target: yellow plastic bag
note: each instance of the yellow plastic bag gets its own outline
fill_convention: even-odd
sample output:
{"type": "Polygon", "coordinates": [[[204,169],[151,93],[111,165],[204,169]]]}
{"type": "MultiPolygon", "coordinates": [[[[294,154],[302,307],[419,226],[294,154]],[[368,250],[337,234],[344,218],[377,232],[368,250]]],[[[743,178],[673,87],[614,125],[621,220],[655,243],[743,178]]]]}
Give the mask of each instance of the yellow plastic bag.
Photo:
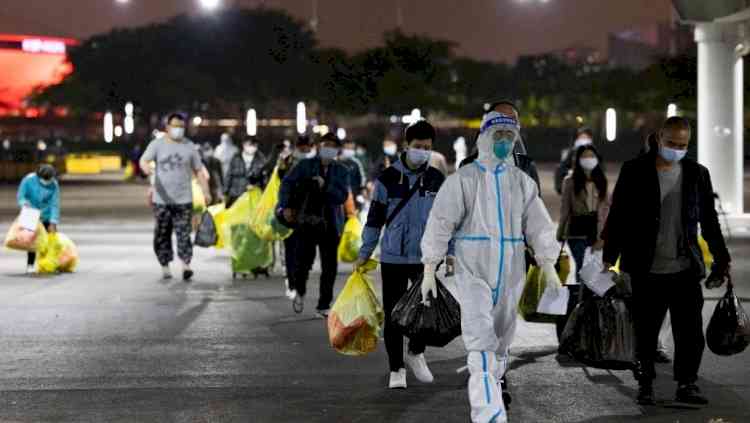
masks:
{"type": "Polygon", "coordinates": [[[62,233],[48,234],[46,247],[37,262],[37,269],[39,273],[46,274],[59,272],[70,273],[75,271],[79,261],[79,257],[77,249],[72,240],[62,233]]]}
{"type": "Polygon", "coordinates": [[[251,218],[250,227],[260,239],[267,241],[283,240],[287,238],[291,235],[293,230],[279,223],[274,211],[277,205],[281,181],[275,168],[269,181],[251,218]]]}
{"type": "Polygon", "coordinates": [[[202,214],[206,209],[206,199],[203,190],[197,180],[193,177],[191,184],[192,188],[193,202],[193,210],[194,214],[202,214]]]}
{"type": "Polygon", "coordinates": [[[346,222],[338,249],[338,260],[341,262],[351,263],[356,261],[362,244],[362,225],[357,217],[350,217],[346,222]]]}
{"type": "Polygon", "coordinates": [[[41,223],[38,224],[36,231],[26,230],[20,226],[18,219],[16,219],[11,226],[6,236],[4,244],[5,248],[15,250],[33,252],[42,252],[47,243],[47,233],[44,227],[41,223]]]}
{"type": "Polygon", "coordinates": [[[369,353],[375,350],[380,332],[384,322],[384,311],[375,294],[372,279],[369,274],[376,269],[378,262],[370,259],[362,268],[358,269],[351,275],[342,291],[339,295],[329,315],[327,323],[330,344],[338,352],[346,355],[361,356],[369,353]]]}
{"type": "Polygon", "coordinates": [[[135,175],[135,170],[132,162],[128,162],[125,168],[123,176],[123,180],[126,181],[132,181],[135,175]]]}
{"type": "Polygon", "coordinates": [[[713,255],[711,253],[705,240],[702,236],[698,236],[698,244],[701,250],[703,258],[707,271],[711,272],[710,271],[714,261],[713,255]]]}
{"type": "Polygon", "coordinates": [[[224,241],[224,237],[225,219],[226,211],[224,203],[220,203],[215,205],[208,207],[208,211],[212,216],[216,227],[217,237],[217,242],[214,248],[223,249],[225,244],[224,241]]]}

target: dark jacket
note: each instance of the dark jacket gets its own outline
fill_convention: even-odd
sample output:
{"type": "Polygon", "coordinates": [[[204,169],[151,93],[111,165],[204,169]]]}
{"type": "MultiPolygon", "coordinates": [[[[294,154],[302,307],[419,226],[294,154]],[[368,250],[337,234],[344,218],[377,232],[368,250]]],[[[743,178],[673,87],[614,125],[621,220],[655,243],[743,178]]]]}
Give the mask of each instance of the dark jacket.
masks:
{"type": "MultiPolygon", "coordinates": [[[[650,272],[655,254],[661,216],[661,200],[659,180],[655,164],[656,151],[626,162],[623,166],[613,194],[611,208],[601,237],[605,241],[604,254],[604,262],[615,263],[619,256],[621,270],[630,274],[642,275],[650,272]]],[[[691,270],[701,277],[705,277],[706,271],[698,241],[698,224],[715,260],[715,266],[721,268],[729,265],[730,257],[723,236],[715,207],[714,193],[708,169],[692,160],[686,158],[681,162],[683,168],[682,199],[683,243],[679,247],[691,262],[691,270]]]]}
{"type": "MultiPolygon", "coordinates": [[[[514,153],[514,157],[515,165],[534,180],[538,188],[539,194],[541,197],[541,187],[538,172],[533,160],[527,155],[519,153],[514,153]]],[[[478,151],[466,157],[460,164],[459,168],[472,163],[478,158],[478,151]]]]}
{"type": "Polygon", "coordinates": [[[259,151],[256,152],[249,168],[246,167],[241,153],[236,154],[231,161],[225,185],[225,193],[228,197],[233,198],[239,197],[247,191],[247,185],[256,185],[262,188],[266,182],[262,169],[266,162],[264,155],[259,151]]]}
{"type": "Polygon", "coordinates": [[[346,167],[349,172],[349,179],[351,191],[354,196],[358,195],[364,187],[365,182],[364,177],[365,177],[363,167],[359,161],[355,158],[343,158],[338,161],[346,167]]]}
{"type": "Polygon", "coordinates": [[[305,159],[293,166],[283,179],[279,195],[279,208],[289,208],[291,198],[299,185],[317,176],[323,176],[325,183],[323,188],[325,205],[324,216],[326,222],[334,224],[338,232],[341,233],[344,225],[344,212],[342,206],[348,197],[349,189],[349,171],[342,165],[335,161],[330,163],[326,174],[322,175],[323,166],[320,158],[305,159]]]}
{"type": "Polygon", "coordinates": [[[363,234],[363,243],[358,257],[368,258],[372,255],[380,239],[381,230],[398,205],[416,183],[421,185],[386,229],[381,244],[381,261],[385,263],[398,264],[420,264],[422,256],[420,244],[434,200],[445,178],[439,170],[427,164],[414,171],[405,166],[401,160],[388,167],[376,181],[372,202],[363,234]]]}
{"type": "Polygon", "coordinates": [[[221,163],[219,160],[213,157],[203,157],[202,161],[209,174],[209,187],[212,200],[214,204],[220,201],[221,194],[224,192],[223,173],[221,163]]]}
{"type": "Polygon", "coordinates": [[[369,172],[371,180],[377,180],[383,172],[386,169],[394,164],[398,159],[398,155],[388,156],[390,155],[382,155],[373,165],[369,172]]]}

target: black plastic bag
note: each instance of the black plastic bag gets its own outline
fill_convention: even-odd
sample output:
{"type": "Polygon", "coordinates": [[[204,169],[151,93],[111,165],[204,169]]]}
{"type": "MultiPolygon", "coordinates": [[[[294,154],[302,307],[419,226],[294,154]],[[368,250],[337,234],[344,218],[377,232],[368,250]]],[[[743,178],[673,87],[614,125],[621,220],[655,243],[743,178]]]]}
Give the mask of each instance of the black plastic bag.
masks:
{"type": "Polygon", "coordinates": [[[292,190],[287,207],[293,211],[294,217],[292,221],[288,221],[283,215],[283,209],[276,209],[276,216],[280,223],[285,227],[295,229],[302,227],[315,228],[323,231],[325,228],[324,212],[325,208],[325,195],[318,182],[313,179],[306,179],[298,183],[292,190]]]}
{"type": "Polygon", "coordinates": [[[730,280],[724,297],[717,304],[707,328],[706,335],[707,347],[715,354],[725,356],[732,355],[740,353],[746,349],[750,343],[750,318],[742,306],[739,300],[734,293],[732,284],[730,280]]]}
{"type": "Polygon", "coordinates": [[[461,334],[461,327],[460,306],[457,301],[441,282],[437,279],[437,299],[431,298],[429,306],[422,304],[421,289],[421,282],[412,284],[412,286],[397,303],[390,317],[392,322],[399,328],[406,337],[417,340],[428,346],[439,347],[444,347],[454,339],[461,334]]]}
{"type": "Polygon", "coordinates": [[[196,233],[194,243],[196,246],[208,248],[216,245],[218,241],[218,236],[217,231],[213,217],[209,212],[204,212],[202,215],[201,220],[196,233]]]}
{"type": "Polygon", "coordinates": [[[560,341],[560,351],[569,355],[587,366],[604,369],[619,370],[636,369],[635,335],[633,321],[625,300],[609,296],[604,298],[598,297],[592,297],[578,304],[568,320],[560,341]]]}

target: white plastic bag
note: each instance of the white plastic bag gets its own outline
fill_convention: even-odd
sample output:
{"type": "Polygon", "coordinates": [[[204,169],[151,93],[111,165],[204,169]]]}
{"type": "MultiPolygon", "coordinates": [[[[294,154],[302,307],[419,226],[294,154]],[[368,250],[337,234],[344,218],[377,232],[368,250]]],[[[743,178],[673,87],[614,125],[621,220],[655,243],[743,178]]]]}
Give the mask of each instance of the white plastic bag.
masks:
{"type": "Polygon", "coordinates": [[[35,231],[40,221],[41,211],[32,207],[24,206],[21,210],[18,220],[20,227],[27,230],[31,231],[35,231]]]}
{"type": "Polygon", "coordinates": [[[613,279],[614,275],[610,272],[604,272],[603,257],[602,251],[593,252],[587,247],[584,259],[584,263],[580,272],[580,276],[586,286],[596,294],[601,297],[610,289],[616,285],[613,279]]]}
{"type": "Polygon", "coordinates": [[[554,290],[546,287],[539,301],[536,312],[549,315],[558,315],[562,316],[566,315],[570,293],[569,289],[554,290]]]}

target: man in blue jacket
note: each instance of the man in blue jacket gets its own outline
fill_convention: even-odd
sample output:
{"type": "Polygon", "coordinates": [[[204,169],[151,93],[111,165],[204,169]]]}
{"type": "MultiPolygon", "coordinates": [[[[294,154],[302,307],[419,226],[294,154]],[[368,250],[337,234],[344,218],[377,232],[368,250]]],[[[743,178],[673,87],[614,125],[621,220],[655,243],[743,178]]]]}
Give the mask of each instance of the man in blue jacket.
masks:
{"type": "MultiPolygon", "coordinates": [[[[375,182],[374,195],[363,235],[363,245],[360,251],[357,266],[364,264],[373,253],[379,241],[382,228],[386,227],[381,246],[381,268],[383,284],[384,315],[390,316],[396,304],[406,292],[408,283],[419,283],[423,270],[420,242],[436,195],[445,178],[439,170],[429,166],[431,152],[436,133],[432,125],[422,120],[412,124],[404,131],[409,147],[392,166],[385,169],[375,182]]],[[[429,383],[434,380],[424,357],[425,345],[414,340],[410,341],[408,353],[404,361],[403,348],[403,336],[387,316],[385,322],[384,335],[390,366],[389,388],[406,389],[405,360],[419,381],[429,383]]]]}
{"type": "Polygon", "coordinates": [[[293,304],[295,311],[301,312],[304,305],[307,281],[316,256],[316,247],[320,252],[321,265],[320,290],[317,312],[320,317],[327,318],[333,298],[333,288],[338,270],[337,251],[344,223],[343,205],[349,193],[349,169],[336,161],[341,146],[340,141],[335,135],[328,133],[321,138],[319,156],[301,160],[283,179],[280,191],[279,207],[282,211],[284,220],[296,226],[297,235],[297,261],[294,271],[294,276],[290,281],[293,291],[293,304]],[[317,206],[318,213],[314,212],[317,206]]]}
{"type": "MultiPolygon", "coordinates": [[[[56,232],[60,217],[60,191],[58,183],[56,179],[56,171],[50,164],[42,164],[35,173],[30,173],[22,180],[17,193],[17,201],[20,208],[30,207],[41,211],[40,221],[48,232],[52,233],[56,232]]],[[[27,274],[33,274],[36,257],[36,252],[29,252],[27,263],[27,274]]]]}

